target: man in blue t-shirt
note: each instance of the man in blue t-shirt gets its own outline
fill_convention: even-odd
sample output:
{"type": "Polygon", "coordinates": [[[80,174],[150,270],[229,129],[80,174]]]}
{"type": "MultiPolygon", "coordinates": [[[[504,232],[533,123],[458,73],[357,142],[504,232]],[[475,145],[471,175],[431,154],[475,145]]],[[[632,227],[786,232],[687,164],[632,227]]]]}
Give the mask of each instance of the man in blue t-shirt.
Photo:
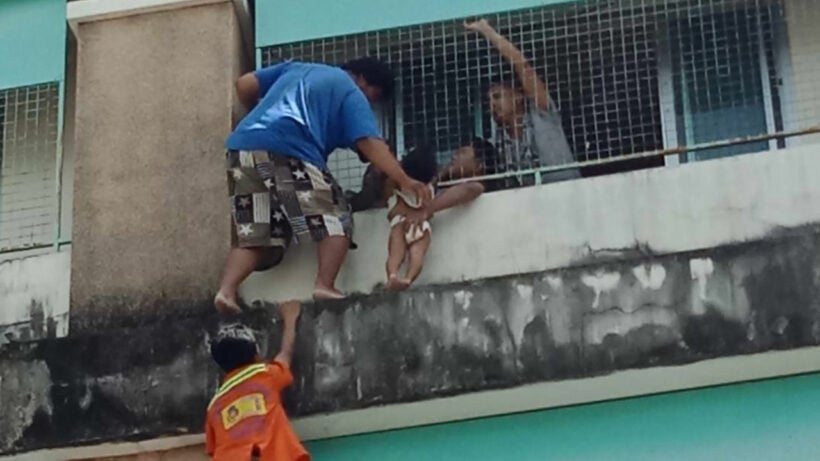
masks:
{"type": "Polygon", "coordinates": [[[393,73],[385,64],[375,58],[363,58],[351,61],[340,67],[289,61],[243,75],[237,82],[238,97],[250,111],[226,141],[228,180],[236,242],[227,259],[221,284],[214,302],[220,312],[238,312],[237,288],[253,270],[264,270],[278,264],[292,241],[305,234],[318,243],[318,268],[313,294],[314,299],[337,299],[344,296],[335,287],[335,279],[348,250],[353,228],[352,216],[342,191],[327,168],[327,157],[337,148],[347,148],[355,150],[409,194],[417,197],[425,203],[431,199],[429,189],[425,185],[408,177],[383,140],[370,106],[371,102],[389,98],[393,88],[393,73]]]}

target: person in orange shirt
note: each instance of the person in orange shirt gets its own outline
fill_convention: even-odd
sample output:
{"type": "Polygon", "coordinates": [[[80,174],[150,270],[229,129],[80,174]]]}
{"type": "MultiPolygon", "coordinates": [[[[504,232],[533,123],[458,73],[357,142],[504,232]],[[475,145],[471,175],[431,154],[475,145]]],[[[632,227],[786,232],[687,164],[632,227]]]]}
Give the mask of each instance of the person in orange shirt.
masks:
{"type": "Polygon", "coordinates": [[[281,391],[293,382],[290,366],[296,335],[296,325],[300,310],[300,302],[288,302],[280,305],[280,313],[284,321],[284,327],[280,351],[269,365],[259,357],[258,347],[253,332],[245,325],[235,324],[222,327],[209,346],[214,360],[227,374],[208,407],[206,418],[206,447],[208,455],[215,461],[310,461],[310,456],[292,429],[281,401],[281,391]]]}

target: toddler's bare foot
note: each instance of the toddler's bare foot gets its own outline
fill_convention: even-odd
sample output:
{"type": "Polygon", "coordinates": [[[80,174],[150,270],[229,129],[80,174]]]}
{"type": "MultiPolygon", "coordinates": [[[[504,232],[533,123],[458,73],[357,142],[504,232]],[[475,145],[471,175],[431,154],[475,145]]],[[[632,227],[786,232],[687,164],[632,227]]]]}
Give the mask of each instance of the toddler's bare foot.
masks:
{"type": "Polygon", "coordinates": [[[409,286],[405,279],[400,279],[396,274],[392,274],[388,277],[387,288],[392,291],[402,291],[406,290],[409,286]]]}

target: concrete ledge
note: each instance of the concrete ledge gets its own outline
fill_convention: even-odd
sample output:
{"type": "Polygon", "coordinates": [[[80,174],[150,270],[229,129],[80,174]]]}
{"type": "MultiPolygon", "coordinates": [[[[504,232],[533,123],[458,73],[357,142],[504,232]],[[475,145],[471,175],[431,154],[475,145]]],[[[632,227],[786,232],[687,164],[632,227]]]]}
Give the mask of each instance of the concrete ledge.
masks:
{"type": "Polygon", "coordinates": [[[105,443],[99,445],[35,451],[11,456],[0,456],[0,461],[8,460],[23,461],[54,461],[79,460],[125,456],[171,450],[199,445],[203,445],[204,454],[204,433],[184,436],[165,437],[136,442],[112,443],[105,443]]]}
{"type": "Polygon", "coordinates": [[[110,19],[140,14],[144,14],[195,6],[226,2],[231,0],[81,0],[67,3],[67,18],[72,28],[81,23],[110,19]]]}
{"type": "Polygon", "coordinates": [[[230,1],[234,4],[241,28],[245,50],[249,58],[253,58],[254,40],[254,26],[247,0],[81,0],[67,3],[67,19],[72,30],[76,34],[78,25],[82,23],[111,19],[140,14],[146,14],[188,7],[205,5],[230,1]]]}

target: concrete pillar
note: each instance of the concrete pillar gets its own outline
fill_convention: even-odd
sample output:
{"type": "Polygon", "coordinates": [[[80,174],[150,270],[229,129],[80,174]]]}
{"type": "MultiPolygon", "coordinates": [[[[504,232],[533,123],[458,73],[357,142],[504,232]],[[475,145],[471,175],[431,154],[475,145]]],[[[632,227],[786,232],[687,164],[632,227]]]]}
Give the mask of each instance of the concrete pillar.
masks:
{"type": "Polygon", "coordinates": [[[243,47],[239,16],[232,1],[169,2],[164,8],[88,17],[73,24],[78,38],[78,55],[71,304],[72,328],[82,329],[92,319],[110,316],[164,314],[180,310],[209,308],[229,242],[230,220],[224,169],[223,143],[238,109],[232,86],[237,76],[249,67],[247,48],[243,47]]]}

